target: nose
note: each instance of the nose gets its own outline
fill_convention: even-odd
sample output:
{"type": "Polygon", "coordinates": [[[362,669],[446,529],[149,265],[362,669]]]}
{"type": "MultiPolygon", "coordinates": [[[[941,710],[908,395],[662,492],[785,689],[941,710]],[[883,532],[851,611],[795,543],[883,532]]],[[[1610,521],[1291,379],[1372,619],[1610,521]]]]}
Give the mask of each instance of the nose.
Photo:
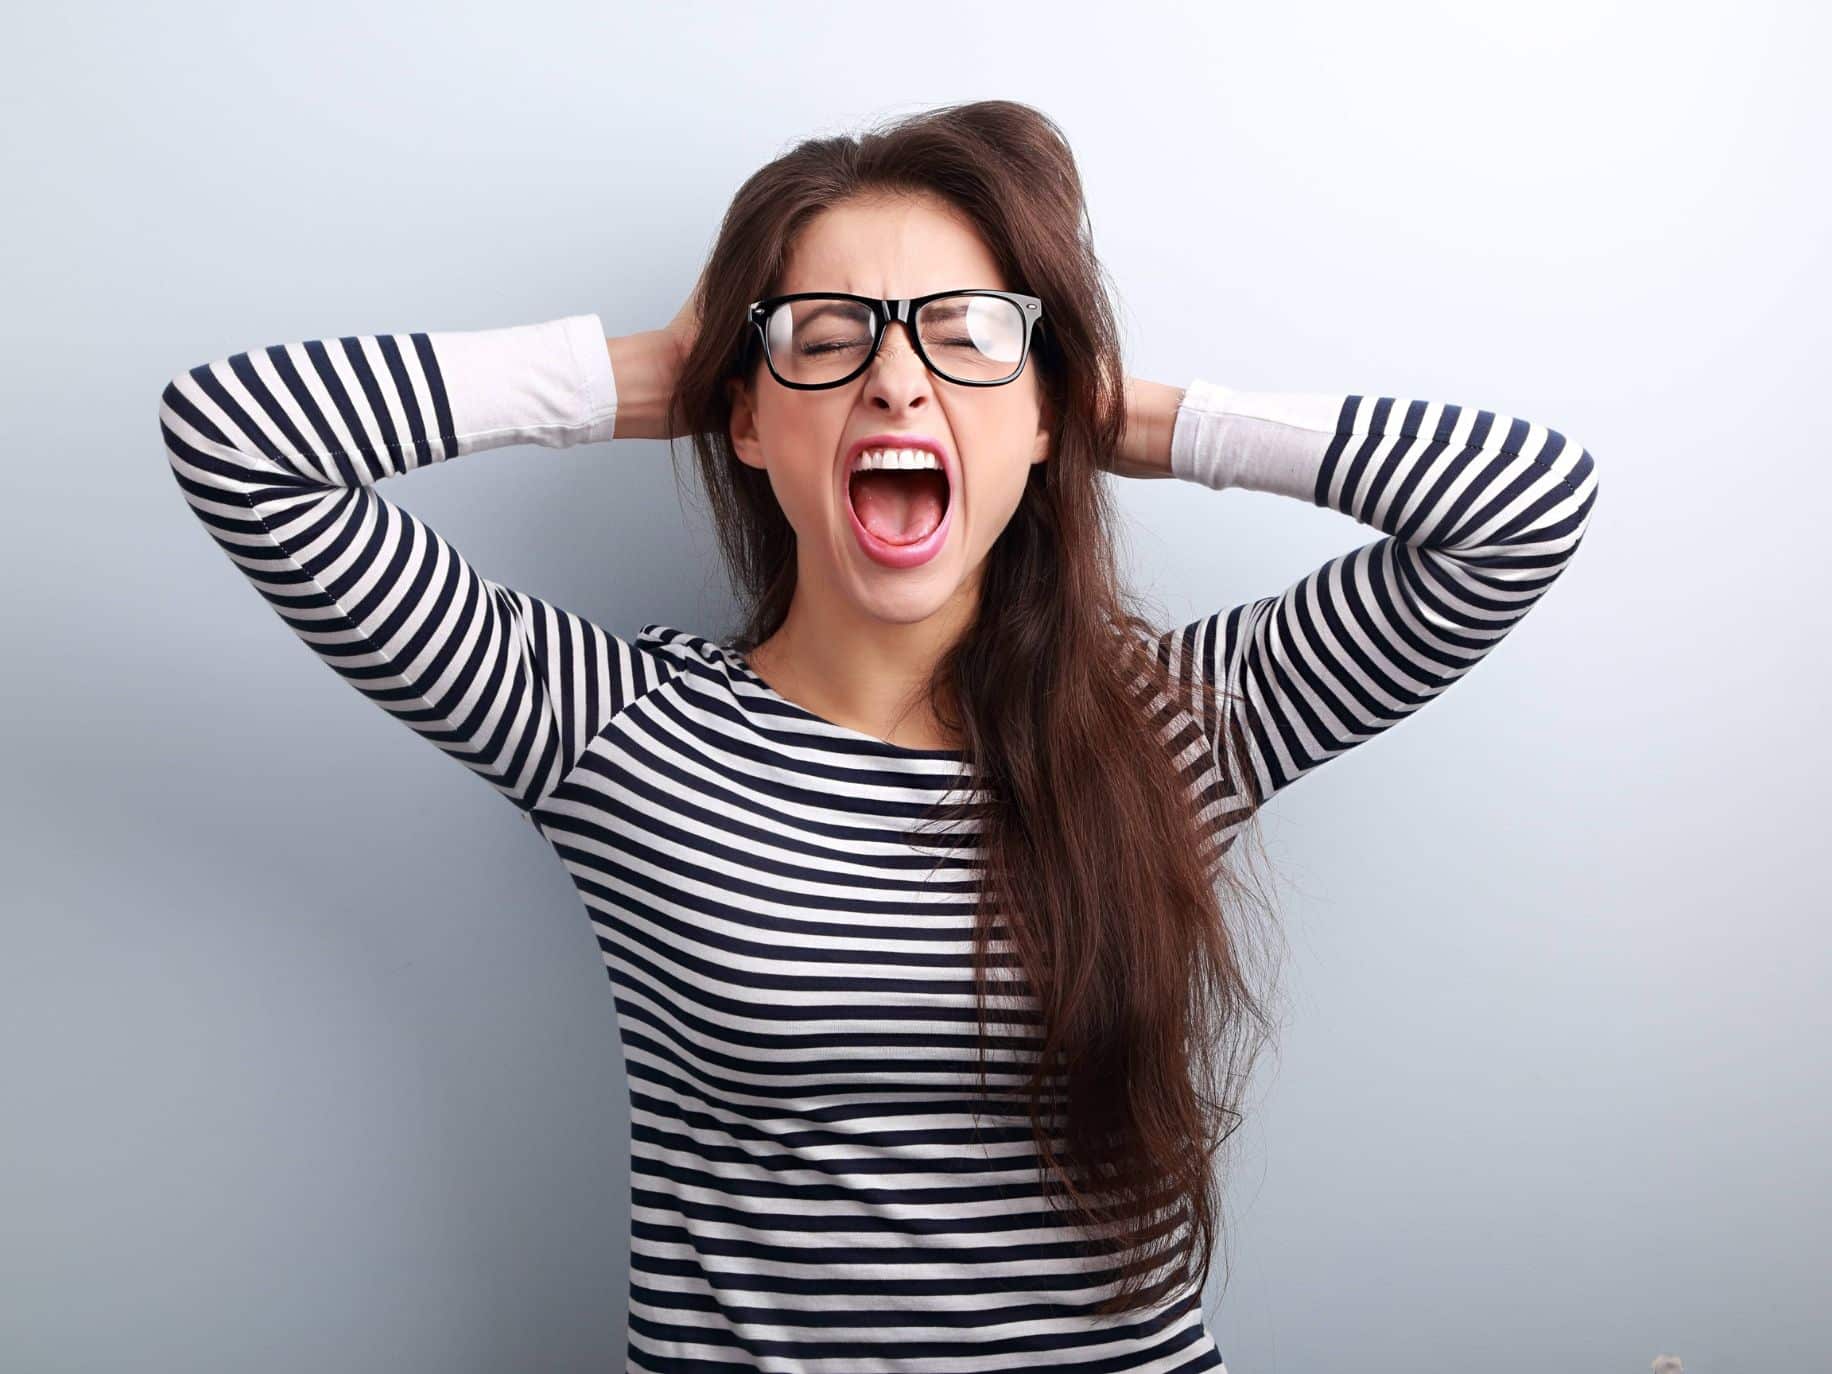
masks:
{"type": "Polygon", "coordinates": [[[921,405],[930,395],[932,379],[928,369],[916,351],[908,327],[898,320],[887,325],[883,339],[865,374],[865,397],[868,402],[894,411],[921,405]]]}

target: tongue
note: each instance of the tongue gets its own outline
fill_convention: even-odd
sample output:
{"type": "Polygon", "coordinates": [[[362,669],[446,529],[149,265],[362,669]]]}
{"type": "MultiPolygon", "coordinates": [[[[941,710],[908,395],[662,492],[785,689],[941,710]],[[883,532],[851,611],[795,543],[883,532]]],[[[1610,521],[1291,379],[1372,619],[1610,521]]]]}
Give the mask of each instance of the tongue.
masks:
{"type": "Polygon", "coordinates": [[[852,479],[850,490],[853,507],[862,525],[879,539],[891,544],[908,544],[924,538],[939,525],[945,508],[946,476],[931,470],[893,471],[879,470],[859,473],[852,479]]]}

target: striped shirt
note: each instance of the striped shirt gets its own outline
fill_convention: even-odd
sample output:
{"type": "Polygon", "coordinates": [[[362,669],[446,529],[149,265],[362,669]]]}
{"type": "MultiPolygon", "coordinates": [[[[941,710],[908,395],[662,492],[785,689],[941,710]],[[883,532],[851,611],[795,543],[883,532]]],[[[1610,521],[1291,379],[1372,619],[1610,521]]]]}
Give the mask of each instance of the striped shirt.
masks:
{"type": "MultiPolygon", "coordinates": [[[[756,1370],[918,1374],[1045,1369],[1163,1374],[1226,1369],[1192,1290],[1114,1319],[1090,1312],[1106,1285],[1042,1192],[1022,1088],[1037,1025],[1020,998],[990,1008],[993,1056],[981,1091],[972,954],[976,846],[944,802],[977,797],[955,751],[903,748],[828,721],[773,691],[727,643],[654,622],[630,639],[483,575],[423,521],[375,492],[376,483],[430,463],[509,444],[561,447],[611,439],[618,396],[599,317],[581,315],[505,329],[351,336],[278,345],[197,366],[173,378],[161,394],[161,433],[179,488],[205,529],[299,638],[348,683],[488,783],[543,835],[574,881],[609,973],[627,1068],[633,1133],[627,1367],[647,1371],[756,1370]]],[[[1173,475],[1201,485],[1275,491],[1346,513],[1380,533],[1274,595],[1209,613],[1155,641],[1176,683],[1217,682],[1235,695],[1223,713],[1160,698],[1168,738],[1223,852],[1246,817],[1244,763],[1262,799],[1406,718],[1485,657],[1573,558],[1596,495],[1591,455],[1555,430],[1480,409],[1379,397],[1245,392],[1197,380],[1186,389],[1172,434],[1173,475]],[[1247,756],[1224,768],[1223,741],[1237,737],[1247,756]]]]}

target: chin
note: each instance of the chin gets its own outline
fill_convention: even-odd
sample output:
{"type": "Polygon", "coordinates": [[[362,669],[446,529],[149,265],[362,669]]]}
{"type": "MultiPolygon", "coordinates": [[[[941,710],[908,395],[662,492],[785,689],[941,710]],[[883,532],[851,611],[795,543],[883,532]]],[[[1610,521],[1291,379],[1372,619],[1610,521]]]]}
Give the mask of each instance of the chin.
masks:
{"type": "Polygon", "coordinates": [[[958,588],[957,579],[931,575],[923,578],[919,585],[905,576],[893,586],[867,585],[859,588],[856,595],[858,606],[875,619],[894,624],[917,624],[927,619],[950,603],[958,588]]]}

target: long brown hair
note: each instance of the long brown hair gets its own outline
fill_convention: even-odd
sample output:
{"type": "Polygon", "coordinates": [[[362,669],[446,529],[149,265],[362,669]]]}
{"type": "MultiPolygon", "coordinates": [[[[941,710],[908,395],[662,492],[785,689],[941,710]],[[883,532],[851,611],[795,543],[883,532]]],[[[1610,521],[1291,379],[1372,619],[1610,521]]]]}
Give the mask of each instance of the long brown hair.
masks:
{"type": "MultiPolygon", "coordinates": [[[[1085,1232],[1087,1256],[1120,1255],[1102,1314],[1138,1309],[1209,1276],[1222,1194],[1214,1159],[1243,1116],[1237,1104],[1270,1021],[1245,977],[1252,951],[1239,918],[1266,903],[1212,845],[1213,773],[1182,766],[1216,704],[1185,666],[1174,673],[1149,616],[1120,583],[1102,457],[1118,451],[1125,425],[1124,373],[1105,273],[1095,256],[1077,166],[1060,128],[1035,108],[993,99],[935,109],[863,134],[805,140],[749,176],[730,205],[702,275],[702,319],[736,324],[702,328],[678,375],[671,433],[690,436],[725,561],[742,601],[736,648],[753,649],[783,624],[796,586],[795,536],[762,471],[740,462],[729,440],[729,378],[756,385],[763,366],[745,339],[745,304],[774,293],[800,229],[829,206],[864,196],[934,195],[961,211],[985,239],[1012,289],[1041,296],[1048,313],[1031,355],[1054,425],[1052,454],[1030,469],[1021,502],[987,555],[976,622],[939,661],[928,687],[931,710],[963,742],[966,765],[990,802],[979,811],[984,873],[975,948],[984,1080],[990,944],[996,915],[1036,1002],[1042,1044],[1027,1090],[1045,1189],[1085,1232]]],[[[1259,808],[1238,739],[1225,750],[1201,750],[1247,792],[1249,830],[1259,808]]]]}

